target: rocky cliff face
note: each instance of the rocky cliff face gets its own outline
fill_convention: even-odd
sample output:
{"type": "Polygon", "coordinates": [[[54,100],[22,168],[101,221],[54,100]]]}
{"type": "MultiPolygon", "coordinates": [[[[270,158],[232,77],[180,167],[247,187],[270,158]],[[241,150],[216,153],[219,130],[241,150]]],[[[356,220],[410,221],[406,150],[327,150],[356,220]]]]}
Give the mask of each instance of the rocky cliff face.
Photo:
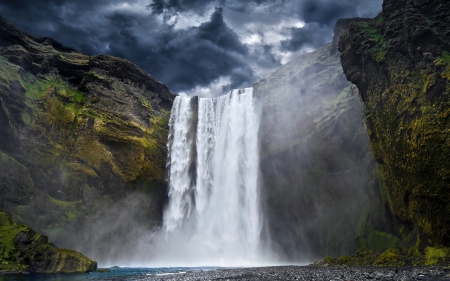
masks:
{"type": "Polygon", "coordinates": [[[96,270],[97,266],[96,262],[89,259],[76,251],[58,248],[48,241],[47,237],[37,233],[26,226],[15,223],[11,219],[5,212],[0,212],[0,272],[21,272],[44,273],[84,273],[96,270]]]}
{"type": "Polygon", "coordinates": [[[261,101],[263,109],[260,133],[262,161],[261,165],[265,210],[268,217],[267,223],[271,239],[274,243],[273,247],[283,253],[287,259],[307,259],[322,258],[327,255],[338,256],[357,253],[356,238],[368,215],[370,194],[371,206],[379,206],[379,181],[376,175],[376,165],[370,150],[369,143],[363,121],[363,107],[356,88],[347,82],[340,64],[337,48],[339,36],[346,30],[350,22],[368,19],[344,19],[338,21],[335,31],[335,40],[315,52],[303,55],[285,65],[270,76],[255,85],[255,96],[261,101]]]}
{"type": "Polygon", "coordinates": [[[51,237],[56,242],[65,246],[71,246],[70,235],[78,236],[78,247],[82,244],[84,231],[95,226],[91,237],[85,237],[85,246],[101,241],[112,232],[126,232],[117,222],[125,212],[144,225],[159,224],[166,195],[166,143],[168,131],[168,121],[173,98],[167,87],[127,60],[102,55],[89,57],[72,50],[49,38],[35,38],[18,30],[4,18],[0,17],[0,169],[0,208],[9,211],[16,220],[27,224],[51,237]],[[109,233],[98,228],[106,221],[112,222],[109,233]]]}
{"type": "MultiPolygon", "coordinates": [[[[386,194],[388,205],[396,220],[396,228],[392,231],[400,240],[399,245],[407,254],[418,257],[424,253],[433,254],[433,248],[424,249],[427,245],[438,247],[450,247],[450,170],[448,166],[450,159],[450,114],[450,2],[445,0],[385,0],[383,4],[383,12],[376,18],[367,22],[351,24],[349,30],[341,38],[339,46],[343,68],[348,79],[356,84],[366,108],[365,117],[371,147],[384,183],[382,190],[386,194]]],[[[439,256],[445,256],[445,250],[439,256]]]]}

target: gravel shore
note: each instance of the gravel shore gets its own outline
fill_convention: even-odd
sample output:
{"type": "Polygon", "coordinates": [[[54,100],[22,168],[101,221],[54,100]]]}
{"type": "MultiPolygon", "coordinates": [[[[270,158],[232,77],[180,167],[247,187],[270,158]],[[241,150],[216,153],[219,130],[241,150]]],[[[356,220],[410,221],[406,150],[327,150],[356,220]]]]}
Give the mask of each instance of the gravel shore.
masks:
{"type": "Polygon", "coordinates": [[[237,269],[221,269],[210,271],[188,271],[183,273],[151,276],[146,280],[174,280],[243,280],[297,280],[320,281],[335,281],[342,280],[349,281],[370,280],[409,281],[413,280],[432,281],[439,281],[450,280],[450,268],[438,267],[422,267],[400,268],[379,268],[367,267],[363,268],[345,267],[317,266],[281,266],[279,267],[247,268],[237,269]]]}

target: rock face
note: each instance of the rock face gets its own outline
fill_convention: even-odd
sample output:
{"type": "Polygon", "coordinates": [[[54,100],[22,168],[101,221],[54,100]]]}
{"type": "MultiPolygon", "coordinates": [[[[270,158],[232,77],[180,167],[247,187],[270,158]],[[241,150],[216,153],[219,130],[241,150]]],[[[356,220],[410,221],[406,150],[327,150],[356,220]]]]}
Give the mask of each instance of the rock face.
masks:
{"type": "MultiPolygon", "coordinates": [[[[108,214],[107,206],[135,211],[130,216],[149,225],[159,223],[162,215],[162,209],[166,196],[166,143],[168,131],[168,120],[173,98],[167,87],[127,60],[102,55],[89,57],[72,50],[49,38],[37,38],[19,31],[4,18],[0,17],[0,165],[2,172],[0,176],[0,208],[9,211],[14,218],[50,236],[55,242],[68,246],[67,235],[82,231],[85,224],[94,218],[98,220],[108,214]],[[121,200],[135,194],[141,204],[129,209],[121,200]],[[94,216],[101,209],[103,214],[94,216]]],[[[59,255],[46,248],[44,255],[59,255]]]]}
{"type": "Polygon", "coordinates": [[[49,242],[47,237],[37,233],[26,226],[15,223],[11,219],[5,212],[0,212],[0,271],[15,272],[54,273],[84,273],[96,270],[97,266],[96,262],[75,251],[71,250],[57,248],[53,244],[49,242]]]}
{"type": "Polygon", "coordinates": [[[369,213],[369,194],[372,206],[379,204],[379,181],[376,174],[376,165],[370,150],[368,138],[364,127],[363,107],[356,88],[346,81],[337,51],[337,41],[351,21],[359,21],[368,19],[344,19],[337,22],[335,40],[317,51],[303,55],[285,65],[270,76],[255,85],[255,95],[262,103],[262,118],[259,136],[261,143],[261,161],[264,208],[272,247],[288,260],[298,260],[303,258],[309,261],[329,255],[336,256],[355,254],[357,249],[356,238],[369,213]]]}
{"type": "Polygon", "coordinates": [[[396,228],[391,232],[401,239],[400,246],[409,254],[415,256],[423,254],[425,246],[450,247],[450,170],[448,166],[450,156],[450,2],[445,0],[384,0],[382,13],[376,18],[367,22],[356,24],[351,24],[349,30],[341,38],[339,46],[343,68],[348,79],[357,85],[366,108],[366,124],[372,150],[384,183],[382,190],[387,196],[389,208],[396,219],[396,228]]]}

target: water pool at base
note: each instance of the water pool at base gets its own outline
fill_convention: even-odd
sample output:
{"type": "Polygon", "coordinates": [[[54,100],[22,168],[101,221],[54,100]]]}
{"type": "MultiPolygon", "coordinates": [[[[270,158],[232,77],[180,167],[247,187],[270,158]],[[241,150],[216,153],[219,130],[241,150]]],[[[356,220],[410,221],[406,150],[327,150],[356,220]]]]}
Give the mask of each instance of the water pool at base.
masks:
{"type": "Polygon", "coordinates": [[[219,268],[207,267],[196,268],[190,267],[188,268],[113,268],[109,269],[109,272],[95,272],[84,274],[8,274],[0,275],[0,281],[34,281],[38,280],[53,281],[91,281],[104,280],[108,281],[131,280],[143,280],[150,279],[153,277],[169,275],[180,275],[190,271],[206,271],[215,270],[219,268]]]}

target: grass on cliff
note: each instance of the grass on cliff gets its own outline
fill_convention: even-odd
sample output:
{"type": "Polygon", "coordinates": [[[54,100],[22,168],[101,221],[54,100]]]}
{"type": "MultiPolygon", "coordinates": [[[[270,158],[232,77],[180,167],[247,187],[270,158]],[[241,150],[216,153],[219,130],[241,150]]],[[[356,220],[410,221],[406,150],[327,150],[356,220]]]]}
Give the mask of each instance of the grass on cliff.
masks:
{"type": "Polygon", "coordinates": [[[450,52],[444,52],[443,55],[436,60],[436,66],[444,66],[447,68],[441,73],[441,77],[450,81],[450,52]]]}
{"type": "Polygon", "coordinates": [[[383,35],[381,31],[381,26],[383,22],[383,17],[380,15],[371,22],[364,22],[359,24],[360,27],[362,27],[362,32],[368,36],[368,39],[376,43],[372,50],[375,54],[374,53],[375,61],[380,62],[386,58],[388,46],[384,41],[383,35]]]}
{"type": "Polygon", "coordinates": [[[68,84],[55,76],[41,76],[35,77],[31,74],[27,73],[24,78],[21,79],[21,84],[25,87],[26,91],[26,96],[34,100],[38,100],[43,98],[50,94],[54,93],[58,95],[63,98],[66,98],[73,102],[80,103],[84,103],[86,100],[86,93],[72,89],[68,84]]]}
{"type": "Polygon", "coordinates": [[[5,212],[0,212],[0,265],[8,265],[13,262],[14,262],[15,258],[15,254],[14,239],[17,235],[19,233],[23,231],[27,231],[28,227],[12,222],[5,212]]]}
{"type": "Polygon", "coordinates": [[[444,52],[441,58],[442,61],[448,65],[450,65],[450,52],[444,52]]]}
{"type": "Polygon", "coordinates": [[[1,56],[0,57],[0,86],[1,86],[5,89],[9,90],[9,83],[13,81],[18,81],[19,77],[18,73],[19,67],[7,61],[7,59],[1,56]]]}

